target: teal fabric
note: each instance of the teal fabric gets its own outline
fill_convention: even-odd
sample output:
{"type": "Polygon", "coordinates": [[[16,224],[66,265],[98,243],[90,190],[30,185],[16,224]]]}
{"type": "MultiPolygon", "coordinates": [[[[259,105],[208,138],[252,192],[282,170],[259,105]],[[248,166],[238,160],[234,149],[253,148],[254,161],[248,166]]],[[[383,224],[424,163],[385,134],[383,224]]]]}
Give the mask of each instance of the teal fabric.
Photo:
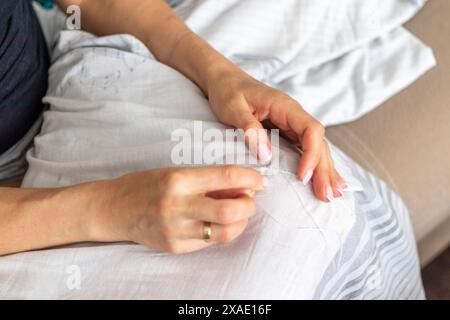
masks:
{"type": "Polygon", "coordinates": [[[52,9],[54,7],[54,3],[53,0],[34,0],[37,1],[43,8],[48,9],[52,9]]]}

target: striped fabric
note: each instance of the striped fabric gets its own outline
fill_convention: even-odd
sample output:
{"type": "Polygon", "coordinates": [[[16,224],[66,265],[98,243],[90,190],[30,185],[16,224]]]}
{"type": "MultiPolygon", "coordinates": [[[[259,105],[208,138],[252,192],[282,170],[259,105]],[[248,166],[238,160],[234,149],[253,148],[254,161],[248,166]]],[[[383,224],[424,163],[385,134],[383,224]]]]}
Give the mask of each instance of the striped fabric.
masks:
{"type": "MultiPolygon", "coordinates": [[[[385,183],[380,180],[353,163],[352,168],[353,173],[363,185],[364,191],[355,192],[356,207],[358,211],[356,223],[350,233],[344,245],[326,271],[314,295],[314,299],[424,299],[424,294],[420,274],[420,268],[416,250],[416,245],[407,209],[401,199],[387,187],[385,183]]],[[[336,149],[342,157],[347,157],[336,149]]]]}

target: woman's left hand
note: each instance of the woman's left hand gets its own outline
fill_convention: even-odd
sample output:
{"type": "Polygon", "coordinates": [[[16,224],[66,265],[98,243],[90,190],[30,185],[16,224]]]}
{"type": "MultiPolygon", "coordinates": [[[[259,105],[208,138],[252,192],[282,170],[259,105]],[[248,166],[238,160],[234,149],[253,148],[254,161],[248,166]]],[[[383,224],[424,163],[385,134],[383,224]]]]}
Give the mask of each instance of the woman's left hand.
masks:
{"type": "MultiPolygon", "coordinates": [[[[335,169],[328,144],[324,139],[325,129],[320,123],[305,111],[299,103],[281,91],[271,88],[251,77],[237,68],[220,72],[216,72],[214,76],[209,78],[207,92],[212,109],[223,123],[243,130],[246,132],[263,129],[262,121],[268,120],[277,127],[292,142],[300,147],[303,153],[298,166],[298,177],[305,185],[312,179],[313,189],[316,196],[323,201],[332,201],[333,198],[342,196],[343,192],[347,185],[344,180],[335,169]]],[[[266,134],[261,135],[246,134],[248,146],[257,146],[257,154],[259,159],[267,162],[271,157],[271,146],[266,134]]]]}

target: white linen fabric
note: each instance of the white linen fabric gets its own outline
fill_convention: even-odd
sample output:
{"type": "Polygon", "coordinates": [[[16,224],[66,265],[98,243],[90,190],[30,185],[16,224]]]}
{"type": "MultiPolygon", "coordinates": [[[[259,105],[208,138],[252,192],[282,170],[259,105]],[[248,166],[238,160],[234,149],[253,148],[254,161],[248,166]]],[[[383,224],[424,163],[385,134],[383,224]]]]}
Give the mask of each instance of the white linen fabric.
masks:
{"type": "MultiPolygon", "coordinates": [[[[319,0],[167,0],[192,29],[233,62],[257,79],[284,91],[300,102],[306,110],[326,126],[349,122],[362,116],[411,83],[436,63],[431,50],[401,26],[420,10],[427,0],[384,0],[381,6],[379,0],[319,0]]],[[[37,11],[50,47],[53,47],[64,24],[63,14],[57,10],[49,12],[37,7],[37,11]]]]}
{"type": "Polygon", "coordinates": [[[431,50],[401,26],[423,6],[426,0],[385,0],[381,5],[379,0],[346,0],[342,1],[328,0],[284,0],[276,1],[244,0],[183,0],[175,9],[191,28],[231,60],[257,79],[284,91],[302,103],[305,109],[327,126],[352,121],[367,113],[410,83],[436,63],[431,50]]]}
{"type": "MultiPolygon", "coordinates": [[[[333,146],[333,154],[337,167],[353,188],[329,205],[314,198],[310,185],[304,187],[294,176],[299,155],[282,141],[275,149],[279,162],[254,166],[269,178],[269,186],[256,196],[257,212],[242,235],[231,244],[214,246],[198,252],[179,256],[167,255],[136,244],[122,243],[100,245],[91,243],[0,257],[0,298],[57,298],[252,299],[330,299],[421,299],[423,292],[415,244],[406,208],[399,198],[382,183],[364,171],[333,146]],[[80,282],[73,281],[79,270],[80,282]]],[[[156,61],[143,44],[133,37],[125,35],[97,38],[82,31],[62,31],[54,49],[48,93],[45,100],[51,107],[45,112],[42,130],[35,140],[35,146],[28,154],[29,168],[23,183],[23,187],[54,187],[119,176],[128,172],[173,166],[172,151],[178,142],[172,139],[173,130],[182,128],[194,133],[196,121],[201,121],[203,129],[213,128],[222,132],[227,128],[219,123],[199,89],[190,81],[176,71],[156,61]]],[[[182,1],[175,9],[198,32],[255,77],[285,89],[289,94],[310,94],[310,111],[325,123],[342,122],[358,116],[410,82],[434,63],[430,51],[398,26],[420,8],[423,1],[387,1],[384,6],[370,6],[374,1],[343,1],[338,8],[333,1],[247,1],[182,1]],[[367,17],[375,17],[385,29],[376,34],[364,25],[367,17]],[[259,19],[248,19],[255,10],[259,19]],[[238,24],[246,20],[249,30],[238,24]]],[[[215,143],[201,137],[192,141],[192,151],[206,149],[215,143]]],[[[228,163],[228,149],[216,154],[215,163],[228,163]]],[[[246,152],[243,144],[237,152],[246,152]]],[[[234,142],[226,139],[225,146],[234,142]]]]}

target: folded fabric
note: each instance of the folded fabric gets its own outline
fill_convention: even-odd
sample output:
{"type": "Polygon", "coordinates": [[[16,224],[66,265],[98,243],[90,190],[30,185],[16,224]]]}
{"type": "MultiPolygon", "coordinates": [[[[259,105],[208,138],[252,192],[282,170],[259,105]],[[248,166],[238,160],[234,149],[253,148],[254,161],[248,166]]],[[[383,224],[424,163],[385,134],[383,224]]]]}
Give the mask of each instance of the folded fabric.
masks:
{"type": "Polygon", "coordinates": [[[284,91],[299,101],[303,107],[326,126],[345,123],[354,120],[368,112],[409,84],[435,64],[431,50],[400,26],[415,15],[424,4],[426,0],[387,0],[382,2],[375,0],[347,0],[343,1],[325,0],[284,0],[270,1],[248,0],[183,0],[175,9],[191,28],[219,51],[257,79],[284,91]]]}
{"type": "MultiPolygon", "coordinates": [[[[228,58],[254,77],[289,94],[301,103],[305,109],[326,126],[345,123],[356,119],[370,111],[414,81],[436,63],[431,49],[403,28],[402,24],[411,18],[420,10],[427,0],[385,0],[381,6],[379,0],[347,0],[343,1],[323,0],[271,0],[267,1],[251,0],[172,0],[168,2],[192,29],[228,58]]],[[[37,8],[50,48],[54,46],[60,32],[64,27],[64,15],[56,10],[50,12],[37,8]]]]}

